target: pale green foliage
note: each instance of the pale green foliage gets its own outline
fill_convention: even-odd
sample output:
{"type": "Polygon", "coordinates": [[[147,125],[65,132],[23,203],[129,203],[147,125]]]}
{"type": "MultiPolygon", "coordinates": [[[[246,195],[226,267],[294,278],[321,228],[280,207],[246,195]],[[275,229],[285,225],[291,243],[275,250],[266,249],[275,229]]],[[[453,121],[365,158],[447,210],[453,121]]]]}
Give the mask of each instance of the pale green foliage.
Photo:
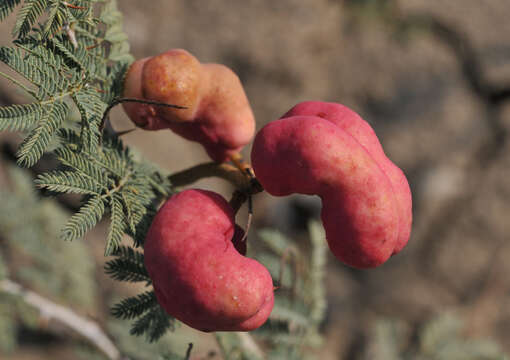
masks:
{"type": "Polygon", "coordinates": [[[12,185],[12,189],[0,190],[0,231],[2,238],[6,240],[10,250],[28,259],[30,266],[21,264],[14,273],[32,287],[44,294],[55,296],[59,299],[84,306],[90,306],[94,303],[95,285],[93,278],[94,265],[84,244],[80,243],[73,244],[61,242],[58,236],[59,232],[66,220],[67,214],[49,199],[41,199],[34,193],[31,178],[21,170],[12,167],[9,172],[12,185]],[[73,268],[68,271],[61,270],[68,268],[70,262],[73,268]]]}
{"type": "Polygon", "coordinates": [[[2,2],[0,2],[0,21],[2,20],[10,14],[14,9],[21,1],[22,0],[2,0],[2,2]]]}
{"type": "Polygon", "coordinates": [[[89,230],[94,227],[103,216],[107,207],[110,209],[111,219],[105,250],[106,255],[112,254],[122,241],[125,232],[137,240],[141,240],[145,235],[146,223],[150,221],[149,217],[155,212],[154,203],[162,196],[170,193],[170,185],[167,181],[163,181],[151,166],[135,161],[129,150],[116,138],[107,136],[103,139],[101,151],[95,152],[89,152],[80,147],[80,138],[72,131],[62,131],[60,135],[63,144],[55,151],[58,158],[66,168],[57,170],[40,175],[35,182],[40,187],[59,193],[72,193],[88,195],[78,213],[74,214],[63,228],[62,237],[66,240],[74,240],[81,237],[89,230]]]}
{"type": "MultiPolygon", "coordinates": [[[[8,173],[10,188],[0,190],[0,235],[5,244],[2,248],[12,257],[19,260],[12,265],[9,273],[38,292],[59,302],[91,309],[95,304],[96,287],[94,276],[95,267],[85,243],[64,243],[58,239],[59,230],[65,222],[68,215],[50,199],[40,199],[33,190],[32,178],[26,171],[11,167],[8,173]]],[[[0,292],[0,351],[8,351],[16,345],[16,334],[19,320],[26,326],[36,326],[38,317],[36,312],[25,305],[18,299],[0,292]]]]}
{"type": "Polygon", "coordinates": [[[105,272],[110,275],[114,279],[119,281],[140,282],[145,282],[147,285],[152,284],[144,265],[144,256],[142,253],[135,250],[130,247],[120,246],[114,254],[116,256],[115,259],[108,261],[105,266],[105,272]]]}
{"type": "Polygon", "coordinates": [[[22,105],[13,105],[0,108],[0,130],[19,131],[27,131],[35,126],[38,119],[42,117],[45,112],[45,107],[34,104],[26,104],[22,105]]]}
{"type": "MultiPolygon", "coordinates": [[[[179,331],[168,333],[160,338],[157,343],[148,343],[144,337],[133,337],[123,320],[111,320],[108,325],[108,330],[115,338],[118,345],[123,351],[124,354],[131,359],[135,360],[185,360],[186,347],[190,341],[198,340],[199,336],[190,333],[189,331],[185,332],[179,331]]],[[[196,353],[194,349],[192,353],[196,353]]]]}
{"type": "Polygon", "coordinates": [[[19,37],[25,37],[29,32],[39,16],[41,15],[45,7],[48,2],[44,0],[26,0],[23,6],[18,14],[17,19],[15,26],[13,30],[13,34],[19,34],[19,37]]]}
{"type": "Polygon", "coordinates": [[[0,294],[0,353],[7,353],[13,351],[16,347],[17,343],[16,339],[16,335],[18,328],[16,320],[13,315],[12,309],[14,305],[14,299],[1,293],[0,294]]]}
{"type": "MultiPolygon", "coordinates": [[[[76,0],[71,3],[58,0],[27,0],[21,5],[13,32],[17,38],[12,47],[0,47],[0,60],[25,80],[20,81],[8,74],[0,73],[33,98],[33,103],[0,107],[0,130],[20,131],[27,134],[17,153],[19,165],[31,167],[50,149],[61,163],[59,167],[36,177],[37,186],[50,194],[77,194],[82,196],[83,206],[63,224],[62,218],[52,209],[45,210],[53,219],[47,221],[52,239],[39,244],[31,242],[42,224],[28,213],[22,222],[32,224],[18,231],[29,233],[16,236],[22,246],[45,257],[49,267],[58,264],[62,268],[69,267],[55,259],[53,244],[58,244],[59,251],[65,247],[79,249],[80,243],[69,243],[82,237],[109,213],[110,219],[104,254],[115,256],[106,266],[106,270],[113,278],[122,281],[141,282],[150,287],[151,282],[143,265],[143,253],[120,245],[126,234],[132,238],[135,246],[142,246],[148,229],[160,203],[174,191],[162,172],[124,146],[116,135],[102,129],[103,112],[121,96],[123,77],[132,58],[126,36],[122,29],[122,18],[114,0],[76,0]],[[54,230],[57,226],[63,229],[58,240],[54,230]]],[[[324,240],[318,225],[311,225],[310,257],[306,257],[285,236],[267,232],[262,236],[267,247],[259,253],[262,262],[267,264],[276,281],[283,266],[283,277],[276,295],[276,305],[270,321],[257,334],[274,352],[272,359],[283,354],[289,358],[304,358],[304,348],[319,344],[318,327],[323,317],[325,298],[323,286],[324,240]]],[[[125,299],[113,307],[112,314],[122,319],[132,319],[131,335],[143,335],[152,343],[177,324],[159,305],[152,289],[147,289],[139,295],[125,299]]],[[[229,355],[238,354],[244,359],[253,358],[241,344],[237,336],[218,335],[229,355]]],[[[11,2],[1,8],[0,16],[5,17],[18,2],[11,2]]],[[[43,275],[26,267],[27,279],[36,279],[43,275]]],[[[82,286],[84,279],[72,279],[71,283],[82,286]]],[[[26,213],[19,208],[12,208],[8,213],[26,213]]],[[[34,209],[48,205],[49,201],[40,201],[34,209]]],[[[29,191],[29,201],[35,202],[33,193],[29,191]]],[[[42,293],[50,293],[58,289],[48,288],[42,293]]],[[[66,272],[68,277],[75,270],[66,272]]]]}
{"type": "MultiPolygon", "coordinates": [[[[175,319],[171,318],[160,306],[157,301],[154,291],[150,290],[135,296],[127,298],[116,304],[112,309],[112,315],[121,319],[136,319],[131,328],[130,333],[134,335],[146,335],[148,342],[154,342],[164,335],[167,330],[174,329],[175,323],[175,319]]],[[[105,267],[105,271],[113,278],[120,281],[141,282],[145,282],[147,286],[152,283],[144,266],[144,259],[143,254],[128,247],[119,247],[114,253],[115,259],[108,261],[105,267]]]]}
{"type": "Polygon", "coordinates": [[[26,0],[19,11],[14,32],[18,37],[14,47],[0,47],[0,60],[29,82],[29,86],[9,77],[37,101],[30,104],[14,105],[0,109],[0,130],[20,130],[29,132],[18,152],[19,164],[28,167],[33,166],[47,149],[59,130],[63,128],[70,109],[64,100],[70,99],[81,115],[80,124],[81,130],[80,143],[88,152],[95,152],[99,149],[100,122],[107,103],[120,94],[119,79],[125,71],[126,66],[132,59],[126,37],[118,35],[122,26],[120,13],[116,9],[116,1],[111,1],[104,5],[102,11],[96,16],[93,10],[93,1],[76,1],[72,3],[79,9],[69,8],[63,0],[26,0]],[[33,27],[37,19],[47,9],[49,17],[41,27],[33,27]]]}
{"type": "Polygon", "coordinates": [[[374,359],[381,360],[498,360],[507,360],[508,358],[494,342],[487,340],[472,339],[462,335],[463,324],[460,318],[450,313],[444,313],[431,319],[417,329],[417,335],[413,340],[412,333],[416,331],[401,321],[393,320],[381,320],[376,322],[362,358],[368,360],[374,359]]]}
{"type": "Polygon", "coordinates": [[[92,4],[99,1],[95,0],[76,0],[71,3],[74,7],[68,7],[65,0],[25,0],[23,5],[17,15],[16,23],[13,31],[13,35],[23,38],[27,36],[39,18],[46,9],[48,16],[44,26],[44,39],[54,36],[65,24],[71,24],[83,22],[91,22],[94,20],[92,16],[92,4]]]}

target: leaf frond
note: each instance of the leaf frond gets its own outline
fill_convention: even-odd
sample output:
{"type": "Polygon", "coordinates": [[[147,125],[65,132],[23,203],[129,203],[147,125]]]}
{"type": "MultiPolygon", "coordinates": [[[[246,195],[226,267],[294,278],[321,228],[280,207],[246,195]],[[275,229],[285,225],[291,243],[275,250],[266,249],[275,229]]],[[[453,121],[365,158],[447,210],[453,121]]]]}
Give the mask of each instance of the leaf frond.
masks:
{"type": "Polygon", "coordinates": [[[18,13],[16,22],[14,27],[13,34],[14,36],[18,35],[18,38],[22,38],[26,36],[32,28],[38,18],[44,11],[48,0],[25,0],[24,4],[18,13]]]}
{"type": "Polygon", "coordinates": [[[150,310],[157,306],[159,307],[154,291],[147,291],[136,296],[130,297],[125,299],[113,306],[111,310],[112,315],[117,318],[126,319],[132,319],[139,316],[145,312],[150,310]]]}
{"type": "Polygon", "coordinates": [[[21,1],[22,0],[3,0],[0,4],[0,21],[1,21],[7,17],[21,1]]]}
{"type": "Polygon", "coordinates": [[[8,130],[11,131],[26,131],[34,127],[38,120],[44,112],[44,107],[36,103],[30,103],[32,104],[15,105],[0,107],[0,131],[8,130]]]}
{"type": "Polygon", "coordinates": [[[119,281],[138,282],[144,282],[148,285],[152,282],[144,266],[144,257],[142,253],[134,250],[131,247],[121,246],[113,253],[117,258],[106,263],[105,268],[105,272],[110,275],[114,279],[119,281]]]}
{"type": "Polygon", "coordinates": [[[158,340],[168,330],[173,330],[175,321],[174,319],[169,317],[162,308],[158,306],[150,311],[146,314],[139,318],[133,325],[130,331],[132,335],[140,336],[146,333],[146,337],[149,342],[154,342],[158,340]]]}
{"type": "Polygon", "coordinates": [[[101,195],[102,190],[101,185],[96,182],[82,176],[73,171],[68,171],[56,170],[39,175],[35,181],[36,185],[40,188],[47,189],[51,191],[63,193],[69,193],[93,195],[101,195]]]}
{"type": "Polygon", "coordinates": [[[122,203],[117,193],[110,197],[111,221],[109,231],[107,237],[107,241],[105,247],[105,256],[112,255],[121,243],[125,228],[125,218],[122,203]]]}
{"type": "Polygon", "coordinates": [[[101,220],[105,211],[103,199],[99,196],[93,196],[81,207],[79,211],[72,216],[62,230],[62,240],[71,241],[81,238],[101,220]]]}
{"type": "Polygon", "coordinates": [[[19,165],[25,167],[31,167],[38,161],[50,144],[57,130],[63,123],[68,112],[68,108],[66,104],[62,102],[53,102],[48,106],[43,108],[44,110],[41,117],[38,121],[36,126],[24,140],[18,149],[17,154],[19,165]]]}

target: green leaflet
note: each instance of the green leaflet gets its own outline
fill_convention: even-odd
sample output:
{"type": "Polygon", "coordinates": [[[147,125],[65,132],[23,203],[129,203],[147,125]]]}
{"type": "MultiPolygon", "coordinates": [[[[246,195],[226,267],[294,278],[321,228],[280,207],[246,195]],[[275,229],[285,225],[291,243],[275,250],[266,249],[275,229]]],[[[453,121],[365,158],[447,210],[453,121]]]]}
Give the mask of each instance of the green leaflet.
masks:
{"type": "Polygon", "coordinates": [[[123,209],[122,203],[118,194],[114,194],[110,199],[111,219],[110,225],[107,237],[105,248],[105,257],[113,254],[120,244],[125,231],[125,225],[123,209]]]}
{"type": "Polygon", "coordinates": [[[93,196],[80,208],[81,209],[70,218],[62,230],[62,238],[67,241],[71,241],[82,238],[88,230],[92,229],[102,218],[105,210],[103,199],[99,196],[93,196]]]}
{"type": "Polygon", "coordinates": [[[123,300],[112,308],[112,315],[118,318],[127,319],[132,319],[141,315],[147,311],[156,307],[159,307],[154,291],[147,291],[136,296],[130,297],[123,300]]]}
{"type": "Polygon", "coordinates": [[[152,282],[144,266],[144,254],[134,250],[131,247],[121,246],[114,252],[115,259],[108,261],[105,265],[105,272],[110,275],[114,279],[119,281],[140,282],[144,282],[148,285],[152,282]]]}
{"type": "Polygon", "coordinates": [[[38,176],[36,183],[39,187],[47,189],[54,192],[79,194],[94,195],[100,195],[102,191],[101,185],[94,179],[82,177],[74,171],[66,170],[57,170],[45,173],[38,176]]]}
{"type": "Polygon", "coordinates": [[[25,0],[24,4],[18,14],[14,29],[13,30],[13,36],[18,36],[18,38],[23,38],[29,33],[39,16],[42,14],[46,7],[48,2],[47,0],[25,0]]]}
{"type": "Polygon", "coordinates": [[[169,330],[173,330],[174,328],[175,319],[169,317],[166,313],[161,307],[157,306],[150,310],[144,315],[138,318],[133,325],[130,332],[133,335],[139,336],[145,334],[146,338],[150,343],[156,341],[169,330]]]}
{"type": "Polygon", "coordinates": [[[41,117],[37,122],[36,127],[32,130],[19,147],[17,152],[18,162],[19,165],[25,167],[31,167],[38,161],[50,144],[57,130],[63,123],[68,112],[68,108],[66,104],[62,102],[54,102],[45,107],[41,117]]]}
{"type": "Polygon", "coordinates": [[[22,0],[3,0],[0,4],[0,21],[1,21],[7,17],[21,1],[22,0]]]}
{"type": "Polygon", "coordinates": [[[0,107],[0,131],[8,130],[11,131],[27,131],[33,127],[46,111],[45,106],[35,103],[30,104],[15,105],[0,107]]]}

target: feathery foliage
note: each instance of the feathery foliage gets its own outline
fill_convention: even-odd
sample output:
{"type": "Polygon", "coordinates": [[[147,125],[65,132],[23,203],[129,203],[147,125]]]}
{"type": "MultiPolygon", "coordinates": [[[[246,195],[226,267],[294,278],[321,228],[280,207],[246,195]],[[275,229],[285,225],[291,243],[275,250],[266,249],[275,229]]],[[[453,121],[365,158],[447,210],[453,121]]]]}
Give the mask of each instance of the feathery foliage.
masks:
{"type": "Polygon", "coordinates": [[[83,243],[74,244],[62,243],[58,238],[59,229],[65,224],[67,214],[50,199],[40,199],[33,190],[32,177],[23,170],[12,167],[8,172],[13,188],[0,190],[0,231],[8,246],[10,252],[17,254],[26,260],[20,261],[15,271],[10,271],[18,278],[40,292],[61,296],[63,301],[70,301],[79,305],[90,306],[94,300],[95,284],[93,278],[94,266],[83,243]],[[67,267],[71,259],[73,266],[73,271],[61,271],[67,267]],[[23,214],[23,216],[12,216],[12,214],[23,214]]]}
{"type": "MultiPolygon", "coordinates": [[[[161,201],[172,194],[173,188],[161,171],[124,146],[115,133],[103,128],[102,119],[106,108],[121,96],[123,77],[132,58],[126,36],[122,29],[122,18],[114,0],[76,0],[71,3],[59,0],[25,0],[20,8],[13,33],[16,37],[12,47],[0,47],[0,60],[22,79],[16,78],[9,74],[0,74],[25,91],[32,99],[25,104],[0,107],[0,130],[19,131],[25,136],[17,152],[19,166],[31,167],[50,149],[59,161],[59,167],[39,175],[35,181],[37,186],[49,194],[77,194],[82,196],[82,207],[68,219],[62,229],[60,239],[71,241],[81,238],[108,214],[110,221],[105,247],[105,254],[114,256],[106,265],[105,272],[118,281],[141,282],[150,287],[151,281],[143,264],[143,253],[121,244],[126,234],[132,238],[135,246],[143,246],[144,238],[161,201]]],[[[262,237],[266,246],[259,258],[267,264],[279,286],[276,297],[276,305],[270,320],[256,335],[268,343],[275,354],[285,354],[290,358],[297,358],[304,348],[318,343],[318,326],[322,320],[325,303],[322,282],[324,262],[324,242],[317,226],[311,225],[311,235],[319,240],[310,242],[311,257],[306,257],[288,239],[276,233],[266,233],[262,237]]],[[[133,320],[131,335],[144,335],[149,342],[154,342],[169,330],[173,330],[177,322],[160,307],[153,290],[146,290],[140,294],[123,300],[112,308],[112,313],[116,318],[133,320]]],[[[255,356],[244,348],[238,336],[218,335],[229,355],[240,354],[238,358],[251,359],[255,356]]],[[[5,17],[20,1],[12,1],[2,7],[0,15],[5,17]]]]}
{"type": "Polygon", "coordinates": [[[265,230],[259,234],[266,250],[256,257],[266,264],[279,288],[275,292],[275,305],[268,322],[254,332],[256,336],[268,342],[271,346],[268,358],[308,359],[312,356],[308,350],[321,344],[321,337],[319,333],[319,327],[324,318],[326,304],[324,284],[324,269],[326,262],[326,246],[325,235],[321,225],[316,222],[310,222],[308,226],[309,234],[309,241],[306,245],[309,250],[305,251],[297,249],[295,243],[278,232],[265,230]]]}
{"type": "Polygon", "coordinates": [[[29,104],[0,108],[0,129],[5,130],[29,132],[18,151],[19,165],[29,167],[33,166],[49,147],[59,130],[69,126],[65,120],[69,120],[70,106],[74,106],[79,110],[80,118],[78,122],[72,121],[72,126],[81,128],[80,141],[86,151],[93,152],[99,150],[100,122],[107,103],[120,94],[119,80],[132,59],[126,37],[120,36],[122,25],[122,18],[116,7],[116,1],[109,1],[99,14],[95,14],[93,6],[96,1],[75,1],[71,8],[68,2],[59,0],[26,0],[18,13],[14,33],[18,35],[13,47],[0,47],[0,60],[27,81],[23,82],[5,74],[1,74],[20,87],[36,101],[29,104]],[[48,16],[44,24],[35,27],[36,20],[46,11],[48,16]]]}
{"type": "Polygon", "coordinates": [[[130,332],[133,335],[140,336],[145,334],[146,338],[150,343],[158,340],[162,336],[169,330],[174,330],[175,326],[175,319],[169,317],[163,309],[158,305],[152,308],[134,322],[130,332]]]}
{"type": "Polygon", "coordinates": [[[21,1],[22,0],[3,0],[0,4],[0,21],[7,17],[21,1]]]}
{"type": "MultiPolygon", "coordinates": [[[[65,222],[66,214],[54,201],[47,199],[40,199],[33,190],[32,176],[24,170],[14,167],[8,168],[9,188],[0,190],[0,233],[3,241],[0,256],[4,253],[11,259],[17,260],[4,264],[3,275],[9,274],[33,289],[61,303],[79,306],[89,309],[94,305],[96,288],[94,276],[94,264],[86,247],[83,243],[66,244],[58,240],[58,232],[65,222]],[[70,266],[72,262],[72,271],[62,271],[70,266]]],[[[36,313],[17,299],[0,291],[0,352],[13,350],[17,343],[17,332],[21,324],[25,327],[38,327],[39,321],[36,313]]]]}
{"type": "MultiPolygon", "coordinates": [[[[131,334],[140,336],[145,334],[149,342],[154,342],[164,335],[167,330],[173,330],[175,320],[167,315],[165,311],[161,308],[157,301],[154,291],[151,290],[132,297],[127,298],[113,306],[111,312],[114,317],[121,319],[136,319],[131,329],[131,334]]],[[[144,259],[143,254],[128,247],[121,246],[114,253],[115,258],[107,262],[105,266],[105,271],[113,278],[120,281],[139,282],[144,282],[148,285],[152,284],[144,265],[144,259]]]]}
{"type": "Polygon", "coordinates": [[[139,316],[149,309],[151,309],[157,306],[157,300],[154,291],[147,291],[136,296],[127,298],[122,301],[112,308],[112,313],[115,317],[125,319],[132,319],[139,316]]]}
{"type": "MultiPolygon", "coordinates": [[[[26,0],[20,9],[13,32],[17,37],[13,47],[0,47],[0,60],[25,80],[18,80],[7,74],[1,74],[24,90],[35,101],[21,105],[13,105],[0,108],[0,130],[22,131],[27,134],[17,153],[19,165],[32,167],[48,149],[52,148],[61,165],[56,169],[39,175],[36,180],[36,186],[54,194],[78,194],[83,196],[81,208],[63,226],[60,238],[69,241],[81,238],[109,213],[111,219],[105,247],[105,255],[118,254],[117,258],[109,263],[108,272],[118,280],[150,282],[143,266],[143,259],[133,252],[119,247],[125,234],[130,235],[137,246],[142,244],[149,225],[163,196],[171,194],[170,183],[152,166],[135,155],[112,133],[101,129],[103,114],[108,104],[121,95],[123,76],[132,58],[126,36],[122,30],[122,14],[117,10],[116,1],[77,0],[72,3],[58,0],[26,0]],[[73,107],[80,116],[77,120],[71,116],[73,107]],[[44,14],[44,23],[37,24],[44,14]]],[[[153,340],[173,325],[172,321],[157,306],[146,310],[133,329],[138,335],[146,332],[153,340]]],[[[11,3],[9,11],[17,4],[11,3]]]]}
{"type": "Polygon", "coordinates": [[[114,279],[119,281],[138,282],[144,282],[150,286],[151,280],[144,266],[144,257],[142,253],[132,249],[131,247],[121,246],[116,251],[114,254],[116,258],[107,262],[105,266],[105,272],[110,275],[114,279]]]}
{"type": "Polygon", "coordinates": [[[139,229],[145,230],[148,220],[147,215],[155,213],[156,204],[162,196],[167,194],[171,191],[169,182],[165,183],[151,166],[136,161],[130,151],[124,147],[121,141],[114,137],[104,136],[100,152],[88,152],[80,146],[80,136],[75,132],[67,130],[60,132],[59,137],[63,139],[62,144],[55,152],[62,164],[63,168],[39,175],[36,181],[37,186],[57,193],[73,193],[87,195],[82,206],[78,212],[71,217],[63,229],[62,236],[65,240],[71,241],[80,238],[100,221],[108,208],[110,209],[111,219],[105,250],[106,255],[113,254],[121,242],[124,234],[128,232],[133,238],[142,239],[146,233],[139,234],[139,229]]]}

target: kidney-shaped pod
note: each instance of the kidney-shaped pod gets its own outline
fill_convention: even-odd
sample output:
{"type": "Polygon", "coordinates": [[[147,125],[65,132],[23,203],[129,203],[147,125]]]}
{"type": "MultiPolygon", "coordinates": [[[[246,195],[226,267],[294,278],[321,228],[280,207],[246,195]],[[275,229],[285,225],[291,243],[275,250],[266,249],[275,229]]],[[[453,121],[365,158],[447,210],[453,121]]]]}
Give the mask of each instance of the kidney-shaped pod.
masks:
{"type": "Polygon", "coordinates": [[[133,122],[138,126],[147,130],[171,129],[172,131],[189,140],[199,142],[213,160],[220,162],[237,152],[252,139],[255,129],[255,121],[250,105],[238,76],[227,67],[217,64],[202,64],[190,53],[181,49],[172,49],[159,55],[134,61],[127,73],[124,83],[124,97],[143,99],[187,107],[183,109],[137,103],[123,103],[124,109],[133,122]]]}
{"type": "Polygon", "coordinates": [[[145,265],[152,280],[155,292],[159,303],[168,313],[189,326],[202,331],[250,331],[260,326],[268,319],[274,304],[272,279],[267,269],[256,261],[239,254],[232,241],[235,232],[242,236],[242,230],[236,230],[233,211],[227,202],[218,194],[208,191],[191,189],[184,191],[173,196],[164,204],[157,214],[148,232],[144,247],[145,265]]]}
{"type": "Polygon", "coordinates": [[[306,101],[298,104],[286,113],[282,118],[300,115],[309,116],[317,116],[325,119],[333,123],[354,137],[368,152],[381,168],[388,177],[392,185],[397,203],[399,219],[399,233],[396,248],[395,246],[394,254],[398,253],[407,243],[410,237],[412,222],[412,196],[408,182],[402,170],[395,165],[385,154],[381,145],[372,127],[355,112],[347,107],[337,103],[317,101],[306,101]]]}
{"type": "Polygon", "coordinates": [[[271,122],[259,131],[255,138],[251,156],[253,168],[257,178],[265,189],[272,195],[281,196],[297,193],[320,196],[323,204],[321,216],[329,246],[336,257],[350,266],[361,268],[375,267],[386,261],[394,252],[397,246],[399,229],[398,206],[391,182],[388,177],[371,155],[353,136],[331,122],[317,116],[292,116],[271,122]]]}

